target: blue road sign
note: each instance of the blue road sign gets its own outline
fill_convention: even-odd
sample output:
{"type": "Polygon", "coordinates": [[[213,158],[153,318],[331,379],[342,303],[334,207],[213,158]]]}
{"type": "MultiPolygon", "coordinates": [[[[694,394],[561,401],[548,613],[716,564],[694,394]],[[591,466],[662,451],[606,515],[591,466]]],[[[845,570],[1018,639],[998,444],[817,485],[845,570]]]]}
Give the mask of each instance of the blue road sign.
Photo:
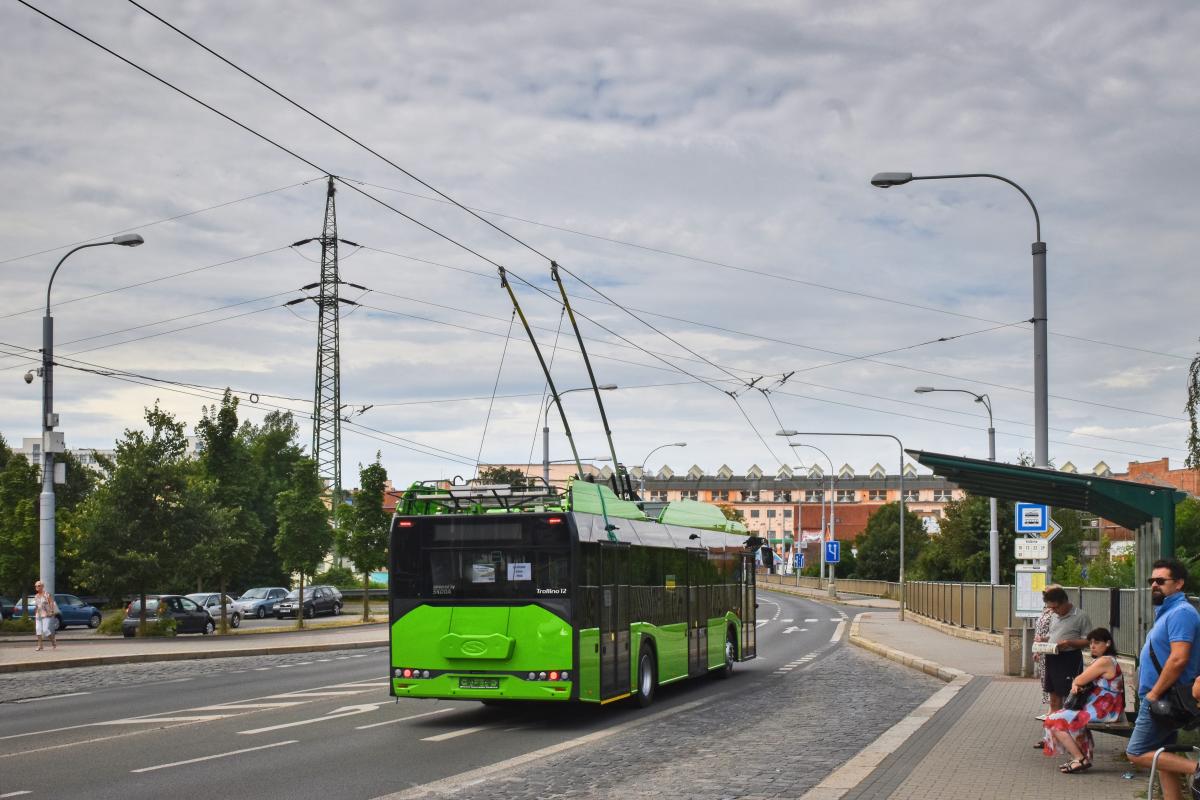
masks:
{"type": "Polygon", "coordinates": [[[1050,514],[1048,505],[1031,503],[1017,502],[1015,506],[1015,528],[1017,533],[1024,534],[1044,534],[1048,532],[1050,525],[1050,514]]]}
{"type": "Polygon", "coordinates": [[[824,545],[823,557],[825,563],[830,564],[840,563],[840,541],[827,541],[824,545]]]}
{"type": "Polygon", "coordinates": [[[794,555],[794,568],[799,569],[803,569],[805,565],[805,558],[803,552],[796,552],[794,555]]]}

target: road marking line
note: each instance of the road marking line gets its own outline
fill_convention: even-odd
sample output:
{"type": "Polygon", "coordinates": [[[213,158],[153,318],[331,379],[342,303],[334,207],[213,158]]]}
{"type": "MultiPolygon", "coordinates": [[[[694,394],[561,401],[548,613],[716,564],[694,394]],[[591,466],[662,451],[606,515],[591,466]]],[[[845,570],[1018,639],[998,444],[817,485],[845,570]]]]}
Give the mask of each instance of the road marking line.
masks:
{"type": "MultiPolygon", "coordinates": [[[[15,703],[26,703],[65,698],[82,696],[91,694],[90,690],[72,693],[56,695],[51,695],[39,697],[16,700],[15,703]]],[[[12,796],[14,795],[0,795],[0,797],[12,796]]]]}
{"type": "Polygon", "coordinates": [[[476,726],[427,737],[421,739],[421,741],[435,742],[439,742],[482,731],[487,729],[487,726],[476,726]]]}
{"type": "Polygon", "coordinates": [[[187,765],[230,756],[268,749],[290,744],[295,744],[299,740],[288,740],[271,744],[248,748],[175,762],[130,770],[131,773],[143,773],[168,768],[187,765]]]}
{"type": "Polygon", "coordinates": [[[254,671],[267,671],[271,669],[271,667],[262,667],[258,668],[254,668],[254,671]]]}
{"type": "Polygon", "coordinates": [[[342,684],[337,685],[330,688],[337,689],[347,689],[358,688],[365,689],[382,687],[386,689],[390,684],[387,680],[381,681],[366,681],[342,684]]]}
{"type": "Polygon", "coordinates": [[[835,617],[828,620],[831,622],[840,622],[844,621],[845,617],[835,617]]]}
{"type": "Polygon", "coordinates": [[[817,622],[820,621],[816,618],[807,618],[803,621],[807,623],[817,622]]]}
{"type": "Polygon", "coordinates": [[[133,724],[145,724],[191,722],[196,722],[221,719],[234,715],[226,714],[218,714],[214,715],[198,715],[163,717],[153,717],[131,718],[92,723],[97,726],[133,724]]]}
{"type": "Polygon", "coordinates": [[[835,643],[840,640],[846,627],[846,620],[840,620],[830,641],[831,643],[835,643]]]}
{"type": "Polygon", "coordinates": [[[276,699],[299,698],[312,697],[310,698],[326,697],[350,696],[360,694],[370,690],[368,689],[355,690],[341,689],[343,690],[325,691],[309,691],[301,690],[296,692],[273,695],[265,698],[269,700],[276,699]]]}
{"type": "Polygon", "coordinates": [[[286,708],[304,704],[303,701],[284,702],[237,703],[199,707],[191,710],[202,711],[250,710],[257,709],[286,708]]]}
{"type": "Polygon", "coordinates": [[[790,623],[794,621],[794,619],[792,618],[786,618],[781,620],[782,622],[786,623],[790,623]]]}
{"type": "Polygon", "coordinates": [[[0,798],[8,798],[31,794],[33,792],[30,790],[19,790],[16,791],[0,794],[0,798]]]}
{"type": "Polygon", "coordinates": [[[282,664],[277,666],[279,667],[277,668],[289,668],[296,665],[290,664],[282,664]]]}
{"type": "Polygon", "coordinates": [[[364,730],[411,720],[435,715],[451,711],[456,709],[450,708],[445,708],[437,710],[385,721],[355,727],[356,730],[364,730]]]}
{"type": "Polygon", "coordinates": [[[313,718],[254,729],[238,731],[239,735],[254,735],[289,728],[333,720],[377,710],[379,703],[350,706],[336,709],[321,717],[313,718]]]}

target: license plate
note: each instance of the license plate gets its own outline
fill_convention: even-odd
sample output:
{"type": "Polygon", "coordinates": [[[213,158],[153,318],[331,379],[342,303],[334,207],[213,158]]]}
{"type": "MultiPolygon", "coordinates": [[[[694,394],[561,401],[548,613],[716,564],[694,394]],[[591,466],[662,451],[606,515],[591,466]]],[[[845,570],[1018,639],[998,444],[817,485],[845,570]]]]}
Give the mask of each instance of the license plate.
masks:
{"type": "Polygon", "coordinates": [[[466,689],[499,689],[499,678],[483,678],[459,677],[459,687],[466,689]]]}

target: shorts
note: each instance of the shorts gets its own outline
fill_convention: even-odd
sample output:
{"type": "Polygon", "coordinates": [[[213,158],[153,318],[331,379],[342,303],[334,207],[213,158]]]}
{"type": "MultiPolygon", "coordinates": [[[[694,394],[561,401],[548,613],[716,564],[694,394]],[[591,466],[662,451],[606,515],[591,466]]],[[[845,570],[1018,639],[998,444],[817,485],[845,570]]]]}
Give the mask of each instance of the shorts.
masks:
{"type": "Polygon", "coordinates": [[[1046,654],[1045,659],[1045,672],[1043,680],[1043,690],[1064,698],[1070,693],[1072,681],[1083,671],[1083,660],[1081,651],[1075,650],[1057,654],[1046,654]]]}
{"type": "Polygon", "coordinates": [[[1150,705],[1143,695],[1139,695],[1139,704],[1133,732],[1126,748],[1126,754],[1136,756],[1151,752],[1161,747],[1174,744],[1177,738],[1177,731],[1160,724],[1153,719],[1150,714],[1150,705]]]}
{"type": "Polygon", "coordinates": [[[57,619],[53,617],[38,617],[35,621],[35,625],[36,635],[40,637],[49,636],[53,635],[56,628],[57,619]]]}

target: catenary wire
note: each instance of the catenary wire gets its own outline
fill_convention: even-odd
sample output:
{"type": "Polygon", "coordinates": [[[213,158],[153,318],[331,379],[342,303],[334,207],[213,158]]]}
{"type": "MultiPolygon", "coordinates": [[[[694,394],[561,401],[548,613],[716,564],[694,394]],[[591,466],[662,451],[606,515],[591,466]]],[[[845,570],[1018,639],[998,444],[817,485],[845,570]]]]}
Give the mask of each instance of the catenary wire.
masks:
{"type": "Polygon", "coordinates": [[[478,466],[481,460],[490,421],[506,357],[508,346],[512,338],[512,327],[516,317],[515,308],[510,318],[508,330],[505,336],[491,397],[488,405],[476,458],[476,470],[473,477],[478,477],[478,466]]]}

